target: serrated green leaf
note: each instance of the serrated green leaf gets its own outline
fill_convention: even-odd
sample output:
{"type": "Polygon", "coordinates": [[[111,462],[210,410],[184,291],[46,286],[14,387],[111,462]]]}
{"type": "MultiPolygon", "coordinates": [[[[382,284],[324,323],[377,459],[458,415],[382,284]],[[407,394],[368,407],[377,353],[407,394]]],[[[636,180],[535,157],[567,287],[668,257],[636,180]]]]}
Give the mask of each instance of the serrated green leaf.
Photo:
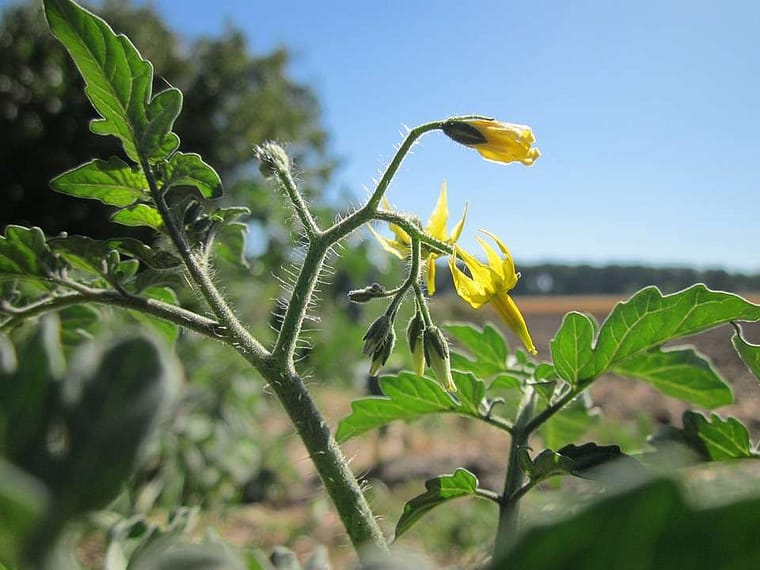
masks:
{"type": "Polygon", "coordinates": [[[165,159],[178,149],[180,142],[179,137],[172,131],[174,123],[181,111],[183,100],[183,93],[177,88],[168,88],[155,96],[150,102],[146,111],[148,122],[145,129],[140,136],[140,147],[148,154],[148,158],[153,161],[157,161],[165,159]]]}
{"type": "Polygon", "coordinates": [[[185,185],[197,188],[205,199],[212,199],[221,196],[223,192],[220,178],[214,169],[202,160],[199,154],[192,153],[175,153],[166,164],[166,187],[185,185]]]}
{"type": "Polygon", "coordinates": [[[86,83],[85,93],[102,118],[91,122],[91,130],[98,135],[113,135],[121,140],[126,153],[134,162],[139,162],[141,156],[154,156],[155,148],[140,148],[148,123],[147,108],[151,93],[153,74],[152,65],[142,58],[130,40],[125,35],[116,35],[105,21],[70,0],[45,0],[44,5],[47,18],[51,31],[69,52],[86,83]]]}
{"type": "Polygon", "coordinates": [[[743,361],[751,373],[760,381],[760,345],[755,345],[748,342],[742,337],[741,330],[737,325],[736,331],[732,338],[732,343],[737,353],[743,361]]]}
{"type": "Polygon", "coordinates": [[[48,242],[49,247],[58,253],[68,261],[72,266],[84,271],[100,275],[104,274],[107,269],[105,263],[106,257],[113,248],[107,242],[93,239],[85,236],[73,235],[72,236],[58,237],[51,238],[48,242]]]}
{"type": "Polygon", "coordinates": [[[7,225],[5,236],[0,236],[0,279],[14,278],[12,279],[35,278],[42,280],[48,279],[48,271],[53,262],[52,253],[46,243],[44,233],[37,227],[29,228],[13,225],[7,225]]]}
{"type": "Polygon", "coordinates": [[[614,480],[624,476],[637,478],[646,475],[642,465],[632,457],[622,452],[618,445],[601,445],[591,442],[578,446],[574,444],[567,445],[559,449],[558,453],[572,461],[571,474],[579,477],[593,479],[614,480]]]}
{"type": "Polygon", "coordinates": [[[459,468],[451,475],[445,475],[425,481],[426,492],[413,498],[405,504],[402,514],[396,526],[395,537],[397,539],[408,530],[424,515],[434,508],[453,499],[466,496],[477,496],[478,482],[477,477],[466,469],[459,468]]]}
{"type": "Polygon", "coordinates": [[[656,287],[648,287],[639,291],[627,301],[616,305],[600,329],[593,356],[580,373],[580,377],[593,378],[609,368],[639,352],[649,349],[673,339],[698,333],[718,325],[732,321],[760,321],[760,306],[752,304],[738,295],[710,290],[701,283],[684,290],[664,297],[656,287]]]}
{"type": "Polygon", "coordinates": [[[695,433],[704,444],[711,459],[717,461],[754,457],[751,448],[748,430],[740,421],[732,417],[725,420],[713,413],[709,419],[700,413],[688,411],[683,415],[684,430],[688,433],[695,433]]]}
{"type": "Polygon", "coordinates": [[[157,210],[151,206],[144,204],[137,204],[137,205],[125,208],[117,212],[110,217],[112,221],[128,226],[146,226],[160,231],[163,224],[162,218],[157,210]]]}
{"type": "Polygon", "coordinates": [[[574,463],[571,459],[549,449],[545,449],[536,456],[532,461],[527,473],[532,483],[536,484],[554,476],[570,474],[574,467],[574,463]]]}
{"type": "Polygon", "coordinates": [[[382,376],[379,381],[385,397],[370,397],[353,401],[351,407],[353,412],[339,423],[336,439],[341,442],[396,420],[413,420],[429,414],[438,413],[457,413],[480,417],[478,407],[485,391],[485,385],[470,374],[451,373],[458,390],[456,400],[435,381],[407,372],[403,372],[395,376],[382,376]]]}
{"type": "Polygon", "coordinates": [[[653,349],[635,355],[616,364],[612,369],[617,374],[644,380],[665,394],[709,409],[731,404],[733,400],[732,390],[712,366],[710,362],[693,349],[653,349]]]}
{"type": "Polygon", "coordinates": [[[581,438],[595,425],[599,423],[599,415],[591,408],[585,398],[582,396],[575,399],[565,406],[541,426],[539,433],[546,447],[552,449],[558,449],[581,438]]]}
{"type": "Polygon", "coordinates": [[[592,344],[594,336],[594,323],[587,315],[576,312],[570,312],[564,316],[561,326],[550,344],[554,367],[559,376],[573,386],[578,386],[581,371],[592,356],[592,344]]]}
{"type": "Polygon", "coordinates": [[[507,371],[506,362],[509,353],[507,344],[500,332],[491,323],[487,324],[481,329],[473,325],[465,323],[447,323],[443,326],[449,334],[456,339],[473,358],[472,360],[465,358],[459,349],[454,348],[452,352],[461,354],[456,359],[452,358],[452,366],[464,371],[469,371],[479,376],[484,377],[507,371]]]}
{"type": "Polygon", "coordinates": [[[81,198],[96,199],[106,204],[122,207],[130,205],[144,197],[148,188],[148,184],[142,171],[137,168],[133,168],[117,157],[113,157],[108,160],[96,159],[66,172],[54,178],[50,183],[51,187],[57,192],[81,198]]]}

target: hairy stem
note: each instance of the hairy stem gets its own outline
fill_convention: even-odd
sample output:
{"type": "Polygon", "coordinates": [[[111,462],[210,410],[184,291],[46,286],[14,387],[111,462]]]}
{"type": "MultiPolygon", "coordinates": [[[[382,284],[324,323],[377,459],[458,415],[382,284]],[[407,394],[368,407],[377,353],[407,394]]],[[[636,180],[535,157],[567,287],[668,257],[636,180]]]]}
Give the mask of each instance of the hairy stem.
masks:
{"type": "Polygon", "coordinates": [[[10,318],[0,324],[0,330],[9,330],[18,325],[21,321],[55,310],[59,310],[68,306],[87,303],[96,303],[110,305],[138,311],[187,328],[210,337],[217,338],[219,331],[219,324],[215,321],[182,308],[157,300],[130,295],[126,296],[119,292],[110,290],[91,289],[87,291],[81,291],[50,297],[22,307],[10,309],[0,310],[9,314],[10,318]]]}
{"type": "Polygon", "coordinates": [[[524,484],[524,476],[518,462],[519,450],[527,445],[530,433],[526,428],[532,418],[535,407],[535,392],[529,386],[521,403],[512,432],[508,458],[507,472],[501,500],[498,526],[494,550],[495,557],[504,552],[514,539],[517,527],[517,522],[519,511],[519,500],[522,495],[517,492],[524,484]]]}

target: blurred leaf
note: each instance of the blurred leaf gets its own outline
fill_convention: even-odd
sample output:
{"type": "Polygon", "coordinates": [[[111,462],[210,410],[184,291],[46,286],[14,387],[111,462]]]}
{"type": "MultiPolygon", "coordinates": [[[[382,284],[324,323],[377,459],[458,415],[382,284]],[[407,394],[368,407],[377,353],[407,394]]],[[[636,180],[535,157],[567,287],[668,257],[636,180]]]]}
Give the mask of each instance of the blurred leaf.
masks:
{"type": "Polygon", "coordinates": [[[166,188],[182,185],[191,186],[200,191],[204,198],[209,199],[217,198],[223,194],[220,177],[213,168],[203,161],[200,155],[193,153],[175,153],[166,164],[166,188]]]}
{"type": "Polygon", "coordinates": [[[76,268],[98,275],[102,275],[107,269],[105,262],[109,252],[115,249],[106,242],[97,240],[84,236],[73,235],[75,236],[56,237],[49,239],[48,243],[51,249],[58,253],[76,268]]]}
{"type": "Polygon", "coordinates": [[[435,381],[407,372],[403,372],[395,376],[382,376],[379,381],[385,397],[371,397],[352,401],[352,413],[339,423],[336,439],[341,442],[396,420],[413,420],[427,414],[451,412],[480,417],[478,407],[485,392],[485,385],[470,374],[453,373],[453,377],[458,389],[456,400],[435,381]]]}
{"type": "Polygon", "coordinates": [[[485,378],[501,372],[507,372],[506,361],[509,354],[507,344],[500,332],[492,324],[487,324],[481,329],[473,325],[462,323],[448,323],[444,325],[447,332],[459,342],[474,359],[468,359],[455,348],[451,355],[452,368],[471,372],[480,377],[485,378]]]}
{"type": "Polygon", "coordinates": [[[736,327],[736,331],[732,338],[732,342],[735,349],[738,354],[744,362],[747,367],[754,375],[760,381],[760,345],[755,345],[748,342],[742,337],[741,330],[737,325],[736,327]]]}
{"type": "Polygon", "coordinates": [[[656,287],[647,287],[637,292],[628,301],[617,304],[600,329],[594,352],[594,356],[579,373],[581,377],[592,378],[638,353],[674,339],[694,334],[730,321],[760,321],[760,306],[751,303],[737,295],[709,290],[701,283],[684,290],[664,297],[656,287]]]}
{"type": "Polygon", "coordinates": [[[85,93],[102,118],[91,122],[91,130],[98,135],[113,135],[120,139],[129,158],[138,163],[142,158],[163,159],[168,150],[176,147],[176,135],[170,133],[173,122],[179,112],[181,94],[174,90],[158,95],[149,105],[153,76],[152,65],[142,58],[127,36],[116,35],[106,22],[69,0],[44,0],[45,11],[51,31],[66,48],[86,82],[85,93]]]}
{"type": "Polygon", "coordinates": [[[51,187],[58,192],[81,198],[96,199],[106,204],[121,207],[130,205],[142,198],[147,197],[148,183],[142,171],[131,167],[115,156],[107,160],[96,159],[70,170],[54,178],[50,183],[51,187]]]}
{"type": "Polygon", "coordinates": [[[675,482],[660,478],[626,491],[609,495],[582,511],[554,522],[531,528],[524,532],[510,550],[496,557],[489,567],[494,570],[504,568],[519,568],[523,570],[552,570],[558,568],[581,568],[585,570],[685,568],[711,570],[718,568],[751,568],[760,557],[760,543],[753,532],[760,509],[760,498],[745,499],[718,507],[704,509],[692,507],[682,497],[675,482]]]}
{"type": "Polygon", "coordinates": [[[594,323],[587,315],[576,312],[570,312],[564,316],[561,326],[550,343],[553,362],[557,374],[572,386],[577,386],[579,381],[584,379],[580,376],[581,371],[592,356],[592,344],[594,336],[594,323]]]}
{"type": "Polygon", "coordinates": [[[64,347],[69,350],[78,345],[84,340],[92,338],[94,330],[99,323],[100,315],[96,309],[88,305],[73,305],[60,310],[58,313],[61,325],[61,341],[64,347]]]}
{"type": "Polygon", "coordinates": [[[159,415],[170,402],[176,388],[177,371],[155,343],[143,337],[134,337],[119,341],[108,348],[101,355],[81,354],[80,359],[98,362],[96,369],[87,377],[70,379],[72,391],[78,386],[79,397],[75,398],[67,418],[70,448],[65,467],[65,477],[55,481],[56,493],[59,497],[59,516],[66,518],[90,510],[102,507],[114,498],[130,475],[140,446],[151,431],[159,415]]]}
{"type": "Polygon", "coordinates": [[[160,230],[163,224],[162,218],[157,210],[151,206],[144,204],[137,204],[137,205],[125,208],[117,212],[110,217],[112,221],[128,226],[145,226],[150,227],[156,230],[160,230]]]}
{"type": "Polygon", "coordinates": [[[47,506],[48,496],[44,485],[39,481],[0,457],[0,522],[0,560],[11,563],[18,560],[22,554],[21,549],[30,535],[38,526],[47,506]]]}
{"type": "Polygon", "coordinates": [[[50,314],[42,318],[33,335],[17,348],[17,368],[9,372],[0,371],[0,439],[0,450],[3,456],[25,468],[38,446],[45,444],[47,433],[47,419],[50,394],[53,389],[53,382],[63,376],[65,362],[59,338],[59,320],[55,314],[50,314]]]}
{"type": "Polygon", "coordinates": [[[752,451],[747,428],[735,418],[729,418],[725,420],[716,414],[711,414],[710,419],[706,418],[703,414],[691,411],[686,411],[683,416],[684,429],[689,433],[695,433],[704,444],[711,459],[715,461],[755,457],[752,451]]]}
{"type": "Polygon", "coordinates": [[[501,374],[493,379],[489,385],[487,390],[505,390],[522,389],[522,381],[517,377],[507,374],[501,374]]]}
{"type": "Polygon", "coordinates": [[[0,280],[5,280],[9,278],[25,278],[32,277],[44,282],[48,277],[49,270],[52,264],[52,254],[45,241],[44,233],[38,227],[29,228],[13,225],[8,225],[4,236],[0,236],[0,280]]]}
{"type": "MultiPolygon", "coordinates": [[[[176,324],[150,316],[140,311],[130,311],[130,314],[139,321],[144,323],[154,330],[165,339],[169,346],[173,346],[179,334],[179,328],[176,324]]],[[[171,305],[178,305],[178,300],[175,291],[169,287],[153,286],[145,289],[141,292],[143,297],[159,300],[171,305]]]]}
{"type": "Polygon", "coordinates": [[[434,508],[446,502],[459,497],[476,495],[478,484],[478,478],[466,469],[458,468],[453,475],[445,475],[425,481],[426,492],[413,498],[404,505],[404,509],[395,529],[395,539],[397,539],[408,530],[424,515],[434,508]]]}
{"type": "Polygon", "coordinates": [[[571,459],[549,449],[546,449],[541,452],[530,462],[527,470],[527,474],[533,484],[538,483],[553,476],[569,474],[573,471],[574,463],[571,459]]]}
{"type": "Polygon", "coordinates": [[[612,371],[621,375],[644,380],[665,394],[709,409],[731,404],[734,398],[731,389],[718,373],[704,357],[693,349],[673,349],[663,350],[656,348],[648,351],[639,353],[613,366],[612,371]]]}
{"type": "Polygon", "coordinates": [[[599,423],[599,415],[589,408],[588,402],[582,397],[578,397],[565,406],[540,427],[539,433],[546,447],[552,449],[558,449],[581,438],[595,425],[599,423]]]}
{"type": "Polygon", "coordinates": [[[214,243],[215,255],[231,264],[244,268],[248,268],[248,262],[245,255],[245,241],[248,230],[248,225],[238,222],[233,222],[222,225],[217,232],[217,237],[214,243]]]}
{"type": "Polygon", "coordinates": [[[150,247],[137,239],[129,238],[119,238],[106,241],[108,245],[139,260],[154,269],[172,269],[180,266],[182,263],[181,259],[172,253],[155,247],[150,247]]]}

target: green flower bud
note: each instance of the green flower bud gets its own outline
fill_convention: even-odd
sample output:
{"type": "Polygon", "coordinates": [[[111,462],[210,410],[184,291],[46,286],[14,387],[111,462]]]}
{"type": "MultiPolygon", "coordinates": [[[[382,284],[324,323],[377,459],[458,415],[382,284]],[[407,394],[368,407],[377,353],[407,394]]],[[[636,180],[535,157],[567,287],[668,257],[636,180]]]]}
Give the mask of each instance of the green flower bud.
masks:
{"type": "Polygon", "coordinates": [[[423,343],[423,336],[425,329],[425,324],[424,319],[421,313],[417,311],[414,316],[409,322],[406,332],[407,341],[412,355],[415,373],[420,376],[424,374],[425,365],[425,361],[423,343]]]}
{"type": "Polygon", "coordinates": [[[285,172],[290,170],[290,160],[286,152],[281,146],[274,142],[269,141],[260,145],[254,146],[253,151],[255,156],[260,162],[260,171],[265,176],[275,176],[280,172],[285,172]]]}
{"type": "Polygon", "coordinates": [[[394,347],[396,339],[395,333],[393,329],[393,321],[387,314],[383,314],[372,323],[363,338],[364,342],[363,353],[371,356],[370,375],[375,375],[388,359],[394,347]]]}
{"type": "Polygon", "coordinates": [[[374,283],[364,288],[349,291],[348,296],[350,302],[357,303],[365,303],[374,299],[384,297],[386,296],[386,291],[384,287],[378,283],[374,283]]]}
{"type": "Polygon", "coordinates": [[[449,351],[448,344],[444,336],[438,327],[434,326],[425,329],[423,336],[423,340],[424,354],[427,365],[432,369],[435,376],[438,381],[444,388],[448,392],[456,392],[457,388],[453,380],[451,372],[449,351]]]}

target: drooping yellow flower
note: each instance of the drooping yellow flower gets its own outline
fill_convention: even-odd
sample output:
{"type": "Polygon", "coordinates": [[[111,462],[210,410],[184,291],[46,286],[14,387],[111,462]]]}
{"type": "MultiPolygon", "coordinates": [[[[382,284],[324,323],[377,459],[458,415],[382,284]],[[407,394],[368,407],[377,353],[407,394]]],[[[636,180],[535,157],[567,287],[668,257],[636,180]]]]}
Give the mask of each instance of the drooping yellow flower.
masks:
{"type": "Polygon", "coordinates": [[[454,284],[459,296],[474,308],[479,308],[488,303],[492,304],[500,318],[516,333],[530,353],[536,355],[537,351],[520,310],[508,293],[517,283],[519,276],[516,272],[512,257],[507,247],[494,234],[483,232],[495,241],[504,257],[502,259],[491,246],[481,238],[477,238],[486,254],[487,263],[482,262],[459,247],[456,248],[456,255],[449,258],[449,264],[454,284]],[[462,257],[472,277],[468,276],[456,266],[456,256],[462,257]]]}
{"type": "MultiPolygon", "coordinates": [[[[462,217],[449,235],[447,231],[447,225],[449,213],[447,202],[447,185],[444,181],[436,204],[425,228],[425,233],[443,242],[454,245],[462,233],[467,213],[467,204],[462,217]]],[[[395,236],[394,240],[380,235],[370,226],[370,230],[385,250],[401,259],[405,259],[410,255],[411,247],[411,241],[409,235],[395,224],[389,223],[389,227],[395,236]]],[[[441,254],[427,249],[423,243],[422,253],[426,261],[426,282],[428,294],[432,296],[435,292],[435,261],[441,254]]],[[[391,208],[388,202],[384,199],[384,207],[390,210],[391,208]]]]}
{"type": "Polygon", "coordinates": [[[540,155],[540,151],[532,146],[535,140],[532,130],[527,126],[497,121],[493,119],[479,118],[471,119],[451,119],[445,122],[442,129],[446,135],[456,142],[475,149],[486,159],[504,163],[519,162],[530,167],[540,155]]]}

